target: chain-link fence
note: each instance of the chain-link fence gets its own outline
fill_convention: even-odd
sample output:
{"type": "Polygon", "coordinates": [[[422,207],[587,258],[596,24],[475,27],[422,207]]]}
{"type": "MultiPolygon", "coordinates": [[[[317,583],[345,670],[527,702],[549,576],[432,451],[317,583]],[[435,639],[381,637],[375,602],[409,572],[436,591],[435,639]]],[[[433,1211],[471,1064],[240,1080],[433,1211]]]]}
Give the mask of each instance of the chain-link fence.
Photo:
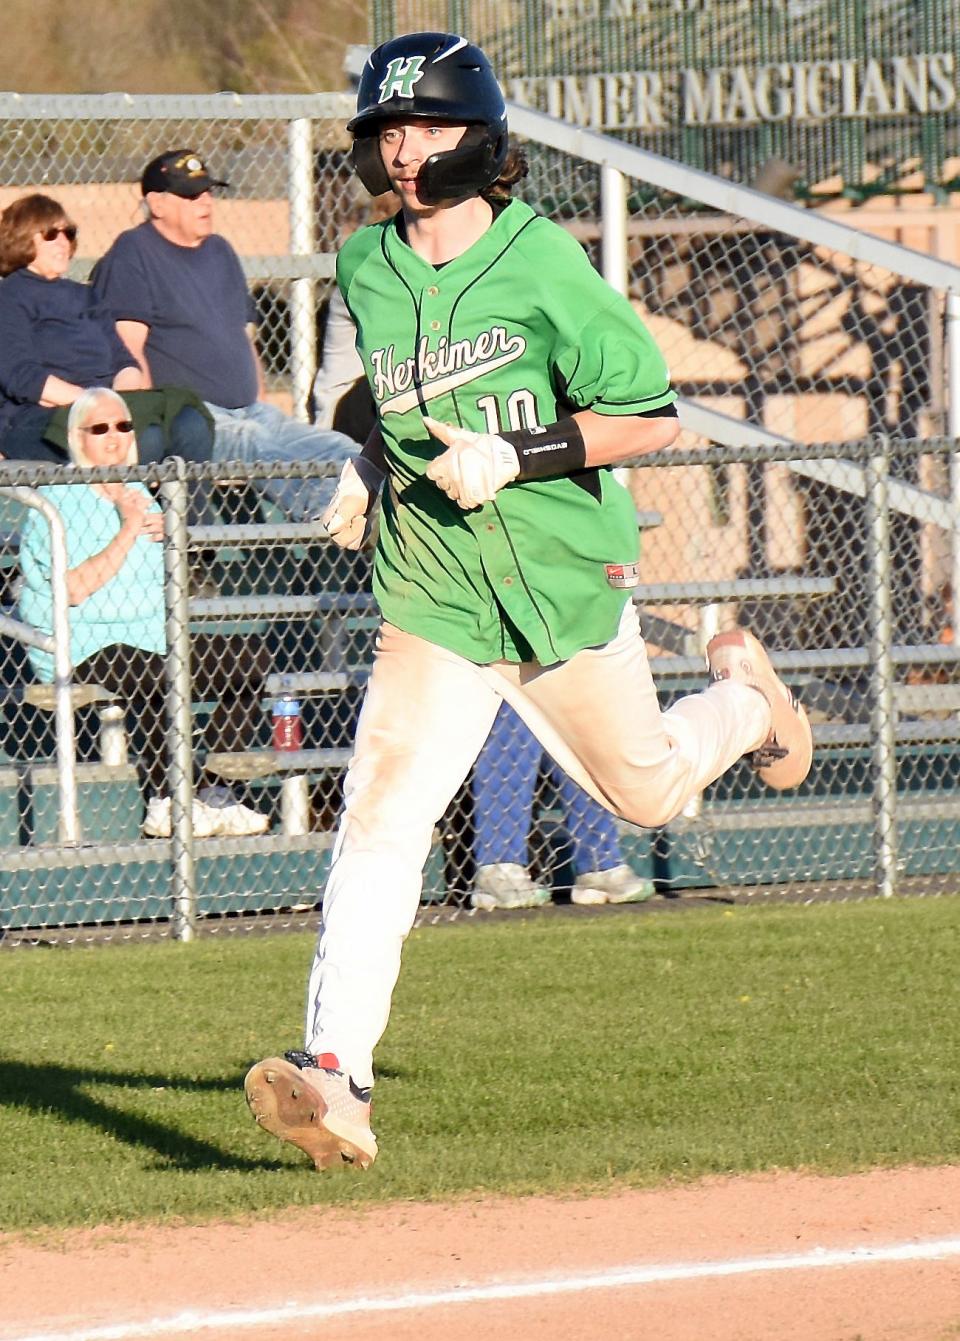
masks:
{"type": "MultiPolygon", "coordinates": [[[[631,160],[611,187],[610,154],[585,137],[569,150],[528,130],[527,198],[571,228],[636,306],[668,357],[690,424],[675,452],[639,465],[630,480],[643,532],[642,584],[636,594],[664,701],[703,683],[702,645],[713,630],[740,620],[760,632],[816,719],[817,751],[812,777],[796,796],[765,796],[744,764],[663,832],[632,830],[585,806],[507,721],[438,828],[425,879],[424,910],[470,907],[487,865],[518,865],[558,902],[628,897],[721,885],[747,892],[791,885],[804,896],[887,891],[917,877],[925,890],[953,888],[957,866],[952,799],[960,694],[952,635],[958,481],[947,433],[956,437],[957,341],[945,337],[958,272],[753,193],[711,194],[695,173],[668,190],[659,165],[631,160]],[[612,893],[588,877],[624,866],[633,874],[612,893]]],[[[151,588],[152,661],[106,656],[78,668],[72,702],[49,687],[50,644],[4,622],[0,644],[0,920],[8,943],[310,925],[314,922],[377,620],[369,588],[369,555],[334,552],[314,525],[293,520],[276,485],[324,472],[324,467],[219,466],[137,469],[164,514],[163,575],[151,588]]],[[[233,188],[217,205],[216,225],[235,245],[261,298],[261,337],[274,397],[301,408],[316,359],[315,324],[339,239],[362,212],[344,161],[344,98],[2,100],[0,203],[36,188],[62,199],[80,226],[79,275],[137,215],[137,178],[147,158],[165,147],[194,146],[233,188]]],[[[46,521],[19,496],[0,495],[5,619],[27,621],[22,588],[46,563],[46,521]]],[[[73,487],[77,477],[3,466],[0,486],[73,487]]]]}
{"type": "Polygon", "coordinates": [[[79,227],[78,251],[69,274],[84,279],[118,234],[143,222],[140,175],[149,160],[169,149],[190,148],[200,154],[216,178],[230,183],[215,205],[214,228],[229,240],[240,257],[257,307],[260,350],[270,392],[282,406],[304,412],[317,356],[318,319],[332,279],[335,253],[346,232],[363,218],[347,157],[348,137],[343,127],[352,102],[347,95],[146,97],[119,95],[62,97],[0,94],[0,208],[33,190],[52,196],[79,227]]]}
{"type": "MultiPolygon", "coordinates": [[[[538,898],[587,903],[725,886],[746,894],[790,886],[803,898],[888,892],[920,882],[926,892],[956,887],[960,814],[951,790],[960,761],[960,668],[944,592],[928,591],[914,556],[940,541],[949,510],[942,490],[913,495],[909,545],[898,538],[895,463],[908,458],[919,471],[944,465],[947,443],[907,444],[881,438],[845,447],[808,448],[808,461],[792,463],[785,448],[691,450],[644,462],[634,472],[636,496],[657,495],[664,510],[641,509],[648,576],[635,592],[663,703],[704,685],[703,644],[713,630],[740,622],[762,631],[786,680],[797,689],[815,723],[816,758],[809,780],[796,793],[768,794],[744,762],[715,784],[683,816],[656,832],[617,823],[557,774],[516,719],[505,715],[439,827],[424,881],[424,911],[481,906],[491,866],[525,869],[538,898]],[[791,530],[800,515],[834,537],[835,572],[823,574],[802,563],[752,575],[734,563],[745,551],[750,512],[748,480],[761,475],[769,528],[791,530]],[[922,638],[896,632],[897,590],[909,590],[925,618],[922,638]],[[837,474],[834,488],[810,492],[800,464],[837,474]],[[862,630],[860,639],[837,639],[840,628],[862,630]],[[852,469],[863,497],[850,495],[852,469]]],[[[75,633],[71,711],[76,764],[58,754],[58,721],[51,655],[23,645],[24,630],[3,623],[0,794],[0,917],[9,943],[219,931],[310,925],[321,897],[346,765],[371,656],[377,617],[369,590],[369,554],[337,551],[308,524],[289,523],[263,495],[263,476],[303,476],[308,467],[251,467],[224,483],[222,468],[172,464],[125,473],[146,483],[165,519],[164,561],[150,587],[143,571],[114,620],[155,653],[109,643],[84,657],[75,633]],[[64,805],[75,805],[75,820],[64,826],[64,805]]],[[[39,609],[31,594],[48,573],[49,523],[5,489],[7,621],[39,609]]],[[[111,507],[72,472],[6,466],[3,478],[28,475],[63,517],[68,532],[81,525],[90,547],[111,507]]]]}
{"type": "MultiPolygon", "coordinates": [[[[612,284],[628,294],[666,356],[676,388],[687,403],[685,443],[841,443],[883,433],[908,442],[960,431],[960,267],[838,224],[834,220],[719,181],[695,170],[515,108],[512,122],[526,133],[532,171],[523,186],[530,202],[555,213],[589,250],[612,284]],[[689,210],[690,201],[712,205],[711,213],[689,210]]],[[[773,524],[766,497],[769,484],[762,469],[746,471],[746,519],[741,548],[720,555],[698,527],[683,542],[692,562],[725,576],[761,577],[786,569],[845,579],[860,560],[856,550],[838,546],[831,514],[854,506],[819,466],[796,468],[797,486],[783,495],[794,511],[773,524]]],[[[892,520],[893,537],[911,575],[924,571],[922,594],[897,575],[894,605],[898,637],[916,641],[926,634],[931,596],[953,585],[957,551],[948,526],[923,552],[915,518],[901,507],[892,520]]],[[[957,487],[948,461],[926,462],[908,450],[894,455],[892,470],[908,490],[916,488],[957,487]]],[[[841,596],[823,624],[823,646],[864,643],[863,611],[848,610],[841,596]]],[[[713,473],[712,517],[721,523],[730,506],[729,477],[721,467],[713,473]]],[[[645,507],[664,508],[663,479],[649,476],[638,501],[645,507]]],[[[658,534],[647,547],[652,572],[669,552],[658,534]]]]}

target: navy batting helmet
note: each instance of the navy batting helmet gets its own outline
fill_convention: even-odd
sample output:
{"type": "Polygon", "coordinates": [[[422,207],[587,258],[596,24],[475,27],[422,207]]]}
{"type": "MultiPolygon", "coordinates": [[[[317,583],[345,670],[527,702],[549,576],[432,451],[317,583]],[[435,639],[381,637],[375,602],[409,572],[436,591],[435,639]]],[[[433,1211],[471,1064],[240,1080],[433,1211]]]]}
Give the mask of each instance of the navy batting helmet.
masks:
{"type": "Polygon", "coordinates": [[[487,58],[480,48],[454,33],[424,32],[397,37],[377,47],[366,60],[360,79],[356,114],[346,127],[354,134],[353,162],[360,179],[373,196],[390,190],[390,182],[383,164],[377,137],[382,123],[392,120],[426,120],[436,124],[461,123],[468,127],[459,145],[453,150],[429,156],[418,173],[418,194],[427,204],[482,191],[496,180],[502,170],[508,147],[506,109],[503,95],[487,58]]]}

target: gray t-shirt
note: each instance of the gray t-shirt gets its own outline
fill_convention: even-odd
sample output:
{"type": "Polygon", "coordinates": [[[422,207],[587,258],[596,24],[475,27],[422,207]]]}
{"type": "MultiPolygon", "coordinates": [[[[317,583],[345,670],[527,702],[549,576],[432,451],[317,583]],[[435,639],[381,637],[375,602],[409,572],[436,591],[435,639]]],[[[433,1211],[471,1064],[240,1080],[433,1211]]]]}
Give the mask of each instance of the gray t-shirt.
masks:
{"type": "Polygon", "coordinates": [[[240,262],[231,245],[220,235],[211,235],[197,247],[184,247],[166,240],[149,221],[119,235],[97,265],[91,277],[97,299],[112,312],[114,320],[140,322],[149,328],[145,351],[154,384],[188,387],[207,402],[230,409],[252,404],[258,397],[257,369],[245,327],[256,315],[240,262]]]}

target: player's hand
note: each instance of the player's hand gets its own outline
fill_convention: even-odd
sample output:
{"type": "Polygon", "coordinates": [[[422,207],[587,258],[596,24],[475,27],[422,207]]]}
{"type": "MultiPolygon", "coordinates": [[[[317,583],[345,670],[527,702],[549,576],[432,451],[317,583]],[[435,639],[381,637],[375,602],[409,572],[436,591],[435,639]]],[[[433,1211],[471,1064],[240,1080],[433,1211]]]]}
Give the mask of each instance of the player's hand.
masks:
{"type": "Polygon", "coordinates": [[[446,445],[447,450],[430,462],[425,473],[445,493],[464,510],[470,510],[492,500],[500,489],[517,477],[520,467],[518,455],[513,446],[497,435],[453,427],[425,416],[423,422],[433,436],[446,445]]]}
{"type": "Polygon", "coordinates": [[[385,475],[362,456],[344,463],[335,493],[321,520],[329,538],[340,547],[354,551],[359,550],[367,534],[372,506],[380,491],[385,475]]]}

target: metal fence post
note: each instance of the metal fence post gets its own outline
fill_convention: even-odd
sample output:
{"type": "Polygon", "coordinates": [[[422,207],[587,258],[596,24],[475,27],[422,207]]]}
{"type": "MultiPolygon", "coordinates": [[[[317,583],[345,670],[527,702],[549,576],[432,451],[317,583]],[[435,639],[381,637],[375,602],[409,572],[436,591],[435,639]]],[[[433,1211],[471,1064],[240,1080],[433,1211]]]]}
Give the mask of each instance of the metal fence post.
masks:
{"type": "Polygon", "coordinates": [[[618,292],[626,296],[628,291],[627,236],[626,226],[627,212],[627,197],[626,178],[622,172],[604,163],[600,170],[600,191],[602,246],[602,273],[607,282],[618,292]]]}
{"type": "MultiPolygon", "coordinates": [[[[313,121],[308,118],[297,118],[290,121],[288,142],[289,152],[288,188],[290,213],[290,245],[292,256],[299,258],[312,256],[316,249],[313,146],[313,121]]],[[[305,277],[291,281],[290,308],[291,379],[293,414],[305,420],[311,384],[316,365],[316,315],[315,280],[305,277]]]]}
{"type": "MultiPolygon", "coordinates": [[[[618,292],[627,297],[629,285],[626,224],[627,212],[627,179],[621,171],[601,163],[600,172],[601,249],[602,273],[607,282],[618,292]]],[[[625,487],[629,487],[630,471],[626,468],[620,467],[614,470],[614,477],[625,487]]]]}
{"type": "Polygon", "coordinates": [[[185,463],[177,458],[179,478],[163,481],[160,490],[165,520],[165,577],[168,693],[167,700],[169,765],[172,772],[172,836],[171,840],[173,924],[175,939],[186,941],[194,939],[196,932],[197,905],[192,816],[193,790],[193,767],[189,617],[189,587],[187,523],[188,487],[184,477],[185,463]]]}
{"type": "MultiPolygon", "coordinates": [[[[946,292],[946,369],[947,391],[947,436],[956,443],[960,438],[960,293],[946,292]]],[[[960,602],[960,451],[954,449],[949,456],[949,491],[953,526],[951,538],[951,588],[953,605],[952,622],[955,635],[958,629],[958,606],[960,602]]]]}
{"type": "Polygon", "coordinates": [[[50,533],[52,639],[16,620],[4,617],[5,631],[24,644],[38,646],[52,653],[54,665],[55,728],[58,782],[58,837],[63,845],[77,845],[81,842],[76,775],[76,752],[74,711],[72,697],[72,670],[69,613],[66,584],[68,565],[65,527],[58,509],[36,489],[24,486],[0,487],[0,494],[38,511],[46,520],[50,533]]]}
{"type": "Polygon", "coordinates": [[[866,500],[868,573],[870,592],[870,615],[868,641],[871,689],[871,715],[873,766],[872,806],[874,827],[875,878],[878,892],[885,897],[896,893],[897,871],[897,816],[895,730],[893,683],[894,670],[892,657],[893,629],[891,583],[890,520],[888,493],[890,455],[888,439],[882,437],[877,440],[878,451],[871,457],[867,471],[868,487],[866,500]]]}

